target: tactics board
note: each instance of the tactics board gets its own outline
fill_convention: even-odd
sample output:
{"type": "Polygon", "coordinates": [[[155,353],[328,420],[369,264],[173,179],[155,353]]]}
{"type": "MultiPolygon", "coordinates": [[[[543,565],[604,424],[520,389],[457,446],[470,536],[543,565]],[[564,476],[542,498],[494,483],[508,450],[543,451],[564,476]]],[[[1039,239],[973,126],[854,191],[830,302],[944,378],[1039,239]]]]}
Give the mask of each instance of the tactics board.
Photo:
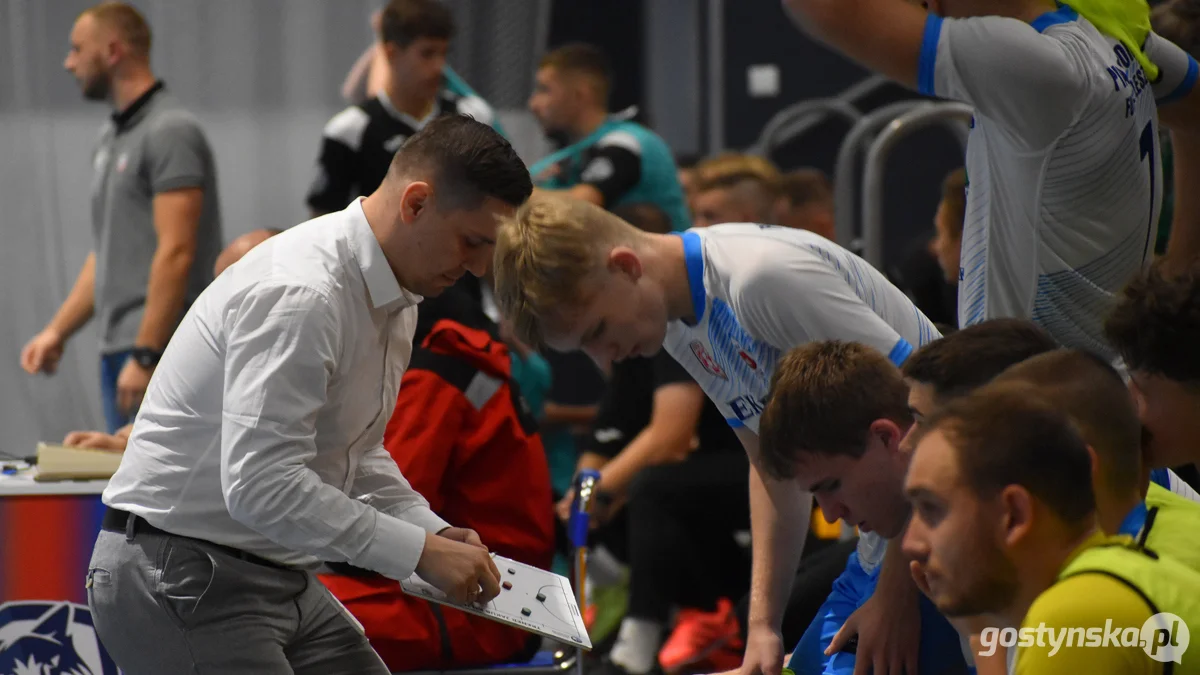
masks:
{"type": "Polygon", "coordinates": [[[592,646],[570,582],[565,577],[493,554],[493,560],[500,572],[501,592],[496,598],[485,606],[476,604],[459,604],[450,601],[444,593],[426,582],[415,574],[400,584],[406,593],[545,636],[590,650],[592,646]]]}

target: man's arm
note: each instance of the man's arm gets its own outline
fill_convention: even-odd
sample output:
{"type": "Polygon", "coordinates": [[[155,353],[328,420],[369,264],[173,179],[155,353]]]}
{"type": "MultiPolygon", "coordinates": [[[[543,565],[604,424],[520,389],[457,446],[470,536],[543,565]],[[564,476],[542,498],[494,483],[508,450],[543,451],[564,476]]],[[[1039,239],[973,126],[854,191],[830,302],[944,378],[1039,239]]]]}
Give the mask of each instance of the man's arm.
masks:
{"type": "Polygon", "coordinates": [[[1027,23],[1014,19],[992,16],[945,20],[906,0],[784,0],[794,19],[805,31],[868,68],[928,95],[967,102],[1011,132],[1013,140],[1026,147],[1039,148],[1054,140],[1073,119],[1086,80],[1065,52],[1027,23]]]}
{"type": "Polygon", "coordinates": [[[197,245],[197,232],[204,201],[203,190],[197,186],[160,192],[153,197],[154,226],[157,237],[156,249],[152,259],[147,288],[144,315],[135,340],[135,345],[160,351],[164,349],[172,334],[183,309],[188,281],[197,245]]]}
{"type": "Polygon", "coordinates": [[[1174,179],[1174,208],[1167,254],[1168,265],[1183,267],[1200,258],[1200,194],[1200,137],[1200,90],[1195,86],[1200,72],[1195,59],[1178,46],[1152,32],[1147,38],[1145,52],[1160,69],[1160,76],[1153,86],[1159,113],[1160,122],[1171,130],[1174,179]]]}
{"type": "Polygon", "coordinates": [[[71,337],[92,318],[94,311],[95,251],[88,254],[69,294],[46,328],[55,331],[65,341],[71,337]]]}
{"type": "Polygon", "coordinates": [[[640,182],[642,168],[640,143],[635,136],[625,131],[613,131],[597,141],[593,149],[591,157],[580,174],[580,183],[568,189],[567,193],[572,197],[590,202],[608,209],[640,182]]]}
{"type": "Polygon", "coordinates": [[[29,374],[44,372],[51,375],[55,372],[66,341],[90,319],[94,312],[94,293],[95,253],[90,251],[73,286],[67,297],[47,326],[23,347],[20,357],[21,367],[29,374]]]}
{"type": "Polygon", "coordinates": [[[747,649],[741,672],[778,675],[782,666],[783,648],[780,632],[785,607],[803,550],[811,515],[812,496],[792,482],[775,481],[764,477],[757,469],[759,450],[758,436],[746,428],[736,428],[735,432],[750,458],[749,482],[752,542],[752,573],[747,631],[747,649]]]}
{"type": "Polygon", "coordinates": [[[693,382],[678,382],[662,386],[655,390],[650,423],[611,461],[607,463],[601,471],[601,488],[608,493],[623,493],[639,471],[646,467],[681,460],[687,456],[704,408],[706,397],[702,389],[693,382]]]}
{"type": "MultiPolygon", "coordinates": [[[[404,481],[429,502],[429,509],[441,509],[441,487],[446,479],[448,468],[453,463],[456,447],[467,434],[467,409],[469,405],[461,391],[430,371],[411,369],[403,375],[395,410],[386,427],[383,446],[404,481]]],[[[405,497],[393,505],[386,494],[372,495],[370,482],[360,485],[357,477],[353,494],[374,507],[398,517],[410,505],[405,497]]],[[[398,482],[390,478],[394,469],[380,458],[378,468],[360,467],[358,476],[364,476],[364,470],[381,472],[385,476],[384,487],[398,482]]]]}

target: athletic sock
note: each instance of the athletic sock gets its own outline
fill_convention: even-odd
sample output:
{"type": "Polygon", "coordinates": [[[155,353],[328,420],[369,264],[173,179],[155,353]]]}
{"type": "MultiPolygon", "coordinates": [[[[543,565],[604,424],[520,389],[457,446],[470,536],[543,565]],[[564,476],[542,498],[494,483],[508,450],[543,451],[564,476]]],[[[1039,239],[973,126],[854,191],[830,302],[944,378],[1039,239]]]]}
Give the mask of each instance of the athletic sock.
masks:
{"type": "Polygon", "coordinates": [[[644,675],[650,672],[657,660],[657,655],[662,643],[664,628],[660,623],[650,620],[627,617],[621,623],[616,641],[610,653],[611,661],[633,675],[644,675]]]}

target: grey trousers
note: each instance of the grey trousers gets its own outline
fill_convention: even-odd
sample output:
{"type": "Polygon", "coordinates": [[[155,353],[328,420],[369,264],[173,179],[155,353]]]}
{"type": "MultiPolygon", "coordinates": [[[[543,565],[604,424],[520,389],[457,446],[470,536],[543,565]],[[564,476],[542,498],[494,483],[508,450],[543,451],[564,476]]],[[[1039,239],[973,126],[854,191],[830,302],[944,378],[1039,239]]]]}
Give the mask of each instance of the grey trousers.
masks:
{"type": "Polygon", "coordinates": [[[369,644],[360,625],[311,572],[282,569],[240,559],[216,546],[186,538],[137,531],[131,536],[101,530],[94,550],[87,578],[88,601],[99,640],[125,675],[208,674],[304,675],[347,674],[388,675],[388,670],[369,644]]]}

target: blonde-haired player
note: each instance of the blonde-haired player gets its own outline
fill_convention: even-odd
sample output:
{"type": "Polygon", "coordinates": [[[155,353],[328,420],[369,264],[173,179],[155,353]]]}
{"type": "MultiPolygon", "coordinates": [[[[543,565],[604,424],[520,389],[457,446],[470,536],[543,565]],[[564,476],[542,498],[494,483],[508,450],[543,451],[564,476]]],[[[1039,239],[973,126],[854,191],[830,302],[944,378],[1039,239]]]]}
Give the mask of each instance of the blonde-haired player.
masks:
{"type": "MultiPolygon", "coordinates": [[[[838,339],[871,345],[900,365],[913,349],[940,337],[934,326],[899,289],[865,261],[812,232],[752,223],[726,224],[663,235],[642,232],[595,205],[548,193],[536,193],[498,231],[494,265],[496,302],[523,342],[567,351],[582,349],[599,363],[653,354],[663,347],[691,374],[726,417],[752,460],[750,483],[753,542],[752,606],[746,646],[766,659],[765,667],[780,671],[784,654],[780,630],[783,609],[803,546],[813,496],[792,482],[768,480],[754,467],[758,454],[758,424],[776,363],[792,347],[815,340],[838,339]]],[[[917,592],[903,564],[886,564],[875,601],[886,605],[893,616],[917,616],[917,592]]],[[[912,622],[896,622],[882,628],[903,634],[889,636],[905,642],[912,622]]]]}

